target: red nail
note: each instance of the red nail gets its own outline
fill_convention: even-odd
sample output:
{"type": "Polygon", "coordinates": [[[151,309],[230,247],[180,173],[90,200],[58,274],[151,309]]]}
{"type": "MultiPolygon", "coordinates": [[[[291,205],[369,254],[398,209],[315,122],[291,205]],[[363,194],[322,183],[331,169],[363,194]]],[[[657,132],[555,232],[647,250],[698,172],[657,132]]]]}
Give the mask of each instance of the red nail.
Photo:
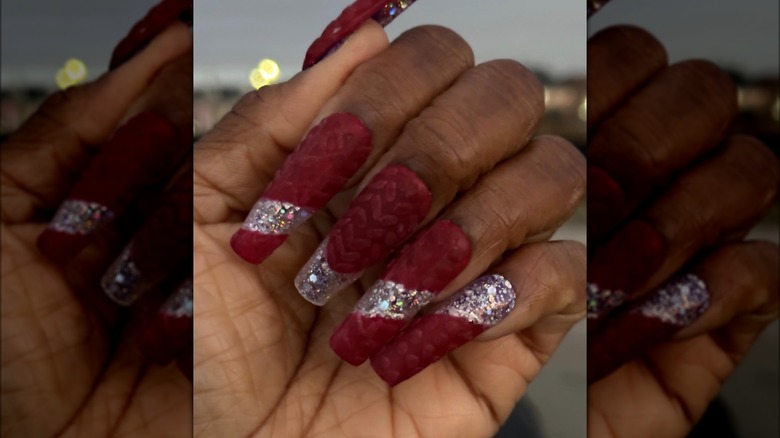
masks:
{"type": "Polygon", "coordinates": [[[588,281],[603,289],[622,291],[629,295],[646,282],[658,269],[662,265],[667,253],[668,245],[664,236],[651,225],[643,220],[633,220],[623,227],[602,246],[596,249],[593,257],[588,266],[588,281]]]}
{"type": "Polygon", "coordinates": [[[192,14],[193,4],[192,0],[164,0],[155,6],[138,22],[132,27],[128,34],[117,45],[113,51],[108,70],[113,70],[130,59],[142,50],[158,35],[177,20],[187,21],[192,26],[192,14]]]}
{"type": "Polygon", "coordinates": [[[100,284],[111,299],[122,305],[130,305],[141,295],[162,281],[181,263],[191,260],[192,252],[192,214],[193,208],[191,171],[182,174],[161,198],[160,206],[155,210],[135,236],[131,243],[105,273],[100,284]]]}
{"type": "Polygon", "coordinates": [[[390,264],[383,275],[361,299],[354,310],[335,331],[330,340],[330,345],[334,352],[347,362],[356,365],[361,364],[380,347],[398,333],[409,320],[464,269],[471,257],[471,244],[469,239],[457,225],[447,220],[440,220],[420,234],[414,242],[406,246],[390,264]]]}
{"type": "Polygon", "coordinates": [[[146,328],[140,332],[137,341],[137,345],[147,359],[158,364],[165,364],[175,359],[192,341],[193,319],[193,286],[192,281],[188,280],[181,285],[166,301],[146,328]]]}
{"type": "Polygon", "coordinates": [[[625,205],[625,193],[621,187],[607,172],[600,168],[595,166],[588,166],[587,174],[588,182],[587,194],[588,200],[588,232],[590,238],[597,240],[609,231],[609,229],[615,225],[616,221],[621,220],[625,205]]]}
{"type": "Polygon", "coordinates": [[[52,260],[63,263],[75,256],[91,239],[92,234],[118,216],[122,214],[139,193],[156,185],[180,162],[191,143],[178,136],[172,125],[162,115],[148,112],[138,115],[119,128],[113,137],[90,163],[61,206],[49,226],[39,237],[37,243],[41,252],[52,260]]]}
{"type": "Polygon", "coordinates": [[[588,166],[587,173],[587,192],[588,200],[603,203],[614,203],[622,201],[624,194],[620,186],[607,172],[600,168],[595,166],[588,166]]]}
{"type": "Polygon", "coordinates": [[[588,341],[588,382],[592,383],[608,375],[624,364],[638,356],[654,345],[667,340],[680,329],[692,323],[702,315],[708,307],[710,298],[705,283],[695,275],[689,274],[669,282],[630,310],[601,322],[599,329],[592,337],[589,332],[588,341]]]}
{"type": "Polygon", "coordinates": [[[289,232],[310,218],[312,214],[326,204],[362,166],[371,151],[371,132],[357,117],[347,113],[335,113],[325,118],[309,132],[293,153],[289,155],[247,217],[242,227],[231,239],[231,245],[236,253],[250,263],[260,263],[285,241],[289,232]]]}
{"type": "Polygon", "coordinates": [[[338,18],[327,26],[320,37],[313,42],[307,51],[303,65],[304,70],[314,65],[338,48],[346,38],[359,28],[366,20],[373,19],[384,27],[392,21],[412,4],[416,0],[357,0],[342,11],[338,18]]]}
{"type": "Polygon", "coordinates": [[[338,291],[358,278],[364,269],[381,261],[394,249],[413,233],[418,224],[424,219],[429,210],[432,200],[432,195],[421,179],[410,170],[400,165],[390,165],[376,175],[352,202],[346,212],[331,230],[327,238],[296,276],[295,284],[302,296],[314,304],[323,305],[338,291]]]}
{"type": "Polygon", "coordinates": [[[505,318],[515,306],[515,293],[509,281],[499,275],[486,275],[476,280],[460,292],[437,306],[434,312],[419,317],[399,335],[371,356],[371,364],[379,376],[389,384],[393,386],[413,376],[505,318]]]}

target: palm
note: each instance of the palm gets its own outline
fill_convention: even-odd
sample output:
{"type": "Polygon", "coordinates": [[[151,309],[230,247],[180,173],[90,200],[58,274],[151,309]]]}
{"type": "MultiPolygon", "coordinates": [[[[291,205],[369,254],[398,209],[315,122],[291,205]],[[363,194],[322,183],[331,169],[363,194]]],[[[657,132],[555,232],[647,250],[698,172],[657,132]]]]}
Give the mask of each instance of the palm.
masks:
{"type": "MultiPolygon", "coordinates": [[[[465,428],[475,432],[467,436],[491,435],[517,400],[482,390],[496,373],[511,370],[511,379],[501,385],[523,388],[540,369],[562,335],[554,326],[532,328],[513,336],[489,342],[467,344],[406,384],[391,389],[375,375],[369,364],[354,367],[341,361],[329,348],[328,340],[334,328],[352,308],[361,291],[360,285],[351,287],[323,308],[317,308],[300,297],[292,283],[296,272],[314,250],[321,237],[313,225],[302,227],[260,267],[239,260],[227,243],[235,229],[235,223],[195,225],[195,255],[196,313],[194,370],[196,377],[196,429],[205,432],[218,425],[239,435],[257,433],[261,436],[356,436],[367,431],[385,431],[383,436],[455,436],[465,428]],[[535,347],[534,352],[526,347],[526,343],[535,347]]],[[[321,221],[316,225],[325,229],[330,225],[321,221]]]]}
{"type": "Polygon", "coordinates": [[[35,248],[35,239],[44,226],[35,224],[2,225],[3,319],[3,402],[4,432],[33,436],[51,435],[64,430],[86,431],[100,435],[112,430],[131,430],[157,434],[169,433],[172,424],[180,425],[189,413],[190,385],[174,366],[163,368],[147,366],[137,351],[125,317],[118,313],[116,307],[107,302],[98,287],[100,256],[95,247],[89,248],[69,267],[61,268],[45,260],[35,248]],[[165,412],[165,418],[149,414],[153,412],[165,412]]]}

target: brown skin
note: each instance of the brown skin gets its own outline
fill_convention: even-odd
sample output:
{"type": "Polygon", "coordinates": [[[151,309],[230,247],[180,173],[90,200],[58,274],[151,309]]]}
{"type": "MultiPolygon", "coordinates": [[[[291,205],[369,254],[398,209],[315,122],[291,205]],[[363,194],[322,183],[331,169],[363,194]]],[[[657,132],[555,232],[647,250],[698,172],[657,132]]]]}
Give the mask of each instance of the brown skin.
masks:
{"type": "Polygon", "coordinates": [[[543,110],[540,85],[525,68],[514,62],[498,61],[472,67],[472,55],[465,42],[449,30],[429,25],[408,31],[389,47],[379,26],[368,23],[331,57],[287,82],[246,95],[222,121],[195,146],[195,432],[204,436],[359,436],[367,431],[389,437],[492,436],[571,326],[584,316],[584,247],[574,242],[543,243],[578,205],[584,192],[584,158],[566,141],[549,136],[529,140],[543,110]],[[471,236],[477,257],[443,294],[469,283],[500,257],[505,257],[495,268],[516,284],[521,305],[479,341],[470,343],[392,390],[366,364],[356,368],[342,362],[328,349],[328,338],[368,285],[371,274],[319,309],[298,296],[292,279],[367,178],[389,163],[405,163],[429,185],[435,199],[427,223],[440,215],[455,220],[471,236]],[[228,241],[275,171],[312,124],[332,112],[346,110],[358,115],[374,134],[374,152],[347,187],[260,266],[249,265],[232,253],[228,241]],[[404,66],[402,75],[386,72],[397,62],[404,66]],[[433,69],[427,58],[438,59],[433,69]]]}
{"type": "Polygon", "coordinates": [[[95,147],[106,141],[121,122],[139,111],[153,109],[169,116],[179,129],[191,130],[191,117],[181,116],[191,108],[191,32],[183,25],[178,23],[156,38],[149,47],[125,64],[91,83],[54,94],[2,147],[2,434],[9,436],[103,436],[126,433],[168,437],[191,427],[191,384],[174,364],[164,367],[151,366],[134,347],[137,329],[156,309],[165,292],[130,311],[121,312],[99,289],[99,278],[141,221],[129,216],[98,234],[94,243],[66,266],[55,266],[37,251],[35,240],[81,170],[86,166],[95,147]],[[188,90],[160,93],[177,87],[188,90]]]}
{"type": "MultiPolygon", "coordinates": [[[[589,225],[595,248],[630,218],[642,218],[658,229],[670,245],[666,257],[659,270],[635,291],[634,299],[661,285],[696,256],[700,259],[688,269],[702,278],[711,292],[712,306],[699,320],[676,334],[670,341],[654,347],[588,388],[589,437],[684,436],[699,419],[723,382],[734,370],[765,326],[778,317],[778,247],[774,243],[738,242],[776,200],[779,175],[777,158],[758,140],[742,136],[726,138],[727,128],[736,111],[735,89],[726,76],[713,65],[703,61],[689,61],[666,67],[663,47],[646,32],[636,28],[620,27],[603,31],[589,42],[589,102],[593,95],[597,105],[590,108],[591,143],[588,152],[590,165],[603,169],[624,187],[624,200],[589,207],[589,225]],[[632,68],[612,69],[616,57],[627,58],[632,68]]],[[[589,342],[599,342],[599,332],[610,324],[609,314],[589,334],[589,342]]]]}

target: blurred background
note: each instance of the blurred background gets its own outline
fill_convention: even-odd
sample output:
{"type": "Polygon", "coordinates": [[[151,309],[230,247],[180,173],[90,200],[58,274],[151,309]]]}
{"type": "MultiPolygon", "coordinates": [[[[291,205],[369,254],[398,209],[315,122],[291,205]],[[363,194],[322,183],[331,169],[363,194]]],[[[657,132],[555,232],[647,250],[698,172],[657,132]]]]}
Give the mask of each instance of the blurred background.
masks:
{"type": "MultiPolygon", "coordinates": [[[[780,99],[778,95],[778,82],[780,43],[780,4],[775,0],[745,0],[741,1],[713,0],[704,2],[696,0],[614,0],[607,4],[588,21],[588,34],[592,35],[600,30],[615,24],[632,24],[648,30],[666,47],[670,63],[692,58],[708,59],[729,72],[738,86],[739,117],[732,128],[734,133],[744,133],[760,137],[777,155],[780,151],[780,99]]],[[[780,436],[778,417],[780,405],[779,325],[776,321],[766,329],[740,367],[726,382],[717,401],[712,405],[702,425],[702,436],[773,438],[780,436]]],[[[778,206],[776,202],[767,217],[752,230],[748,238],[778,242],[778,206]]]]}

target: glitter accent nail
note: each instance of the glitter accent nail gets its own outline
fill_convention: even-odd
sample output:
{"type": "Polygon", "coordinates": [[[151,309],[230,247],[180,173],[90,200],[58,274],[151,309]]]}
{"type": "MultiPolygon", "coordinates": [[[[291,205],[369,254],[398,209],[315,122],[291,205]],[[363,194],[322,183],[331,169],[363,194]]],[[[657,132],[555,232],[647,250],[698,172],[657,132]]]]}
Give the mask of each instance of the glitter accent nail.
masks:
{"type": "Polygon", "coordinates": [[[370,317],[375,316],[398,320],[402,320],[410,318],[435,297],[433,293],[423,290],[408,289],[402,284],[386,280],[379,280],[365,293],[356,306],[356,310],[364,315],[370,317]]]}
{"type": "Polygon", "coordinates": [[[129,306],[139,296],[143,289],[143,284],[141,274],[133,260],[131,252],[132,248],[132,242],[122,252],[107,270],[101,280],[101,285],[107,295],[115,302],[123,306],[129,306]]]}
{"type": "Polygon", "coordinates": [[[326,250],[328,241],[327,237],[320,245],[296,276],[295,281],[295,285],[301,295],[307,300],[316,305],[321,306],[325,304],[329,299],[339,291],[359,278],[363,271],[346,274],[339,273],[333,270],[329,265],[327,261],[326,250]]]}
{"type": "Polygon", "coordinates": [[[473,323],[489,327],[494,325],[504,318],[515,306],[516,294],[510,282],[501,275],[494,274],[480,277],[436,308],[435,313],[449,315],[465,319],[473,323]]]}
{"type": "Polygon", "coordinates": [[[389,2],[383,6],[381,10],[376,13],[372,18],[382,26],[385,27],[416,1],[414,0],[398,0],[389,2]]]}
{"type": "Polygon", "coordinates": [[[261,198],[254,205],[242,226],[243,229],[259,233],[276,235],[288,233],[311,217],[312,212],[308,210],[290,203],[265,198],[261,198]]]}
{"type": "Polygon", "coordinates": [[[114,217],[114,213],[107,207],[98,203],[74,199],[70,199],[63,202],[49,225],[49,228],[63,233],[84,235],[92,233],[101,226],[111,221],[114,217]]]}
{"type": "Polygon", "coordinates": [[[632,312],[637,312],[646,317],[655,318],[672,325],[683,326],[689,325],[701,316],[709,306],[710,297],[706,285],[700,278],[693,274],[686,274],[671,281],[661,287],[632,312]]]}
{"type": "Polygon", "coordinates": [[[589,282],[587,285],[587,319],[593,319],[600,318],[608,313],[613,309],[621,305],[625,300],[626,294],[621,290],[616,290],[602,289],[594,283],[589,282]]]}
{"type": "Polygon", "coordinates": [[[166,301],[160,311],[167,316],[178,318],[187,317],[191,318],[193,313],[193,284],[191,279],[187,279],[166,301]]]}

